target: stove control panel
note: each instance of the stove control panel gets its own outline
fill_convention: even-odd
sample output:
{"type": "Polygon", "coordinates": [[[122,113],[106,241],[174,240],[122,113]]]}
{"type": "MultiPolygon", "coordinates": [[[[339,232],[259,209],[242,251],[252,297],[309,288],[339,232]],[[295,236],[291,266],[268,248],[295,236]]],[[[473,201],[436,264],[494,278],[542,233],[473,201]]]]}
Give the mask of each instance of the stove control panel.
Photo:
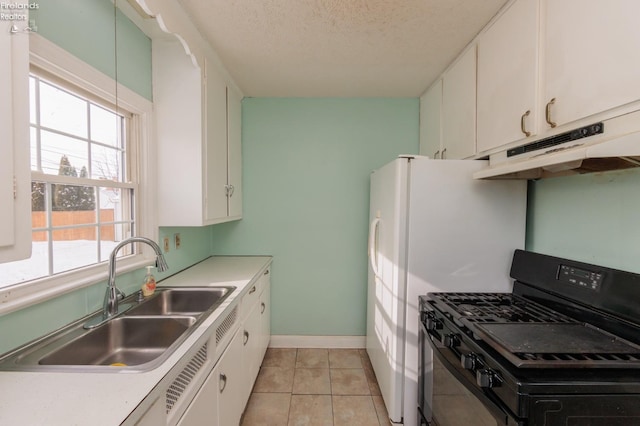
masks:
{"type": "Polygon", "coordinates": [[[591,271],[570,266],[564,265],[560,265],[558,273],[558,280],[562,282],[581,287],[590,290],[598,292],[602,286],[603,278],[603,273],[599,272],[591,271]]]}

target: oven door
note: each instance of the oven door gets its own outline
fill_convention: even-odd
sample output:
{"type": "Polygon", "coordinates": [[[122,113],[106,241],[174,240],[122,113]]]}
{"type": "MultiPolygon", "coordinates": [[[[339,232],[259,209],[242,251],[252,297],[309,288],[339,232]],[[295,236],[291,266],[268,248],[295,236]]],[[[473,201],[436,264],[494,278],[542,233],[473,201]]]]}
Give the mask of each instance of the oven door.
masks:
{"type": "Polygon", "coordinates": [[[454,351],[441,344],[440,339],[443,330],[428,332],[423,319],[420,323],[419,348],[420,352],[419,375],[419,410],[418,417],[420,425],[446,426],[475,425],[479,426],[514,425],[523,425],[485,395],[481,389],[472,381],[469,374],[463,374],[459,359],[454,351]]]}

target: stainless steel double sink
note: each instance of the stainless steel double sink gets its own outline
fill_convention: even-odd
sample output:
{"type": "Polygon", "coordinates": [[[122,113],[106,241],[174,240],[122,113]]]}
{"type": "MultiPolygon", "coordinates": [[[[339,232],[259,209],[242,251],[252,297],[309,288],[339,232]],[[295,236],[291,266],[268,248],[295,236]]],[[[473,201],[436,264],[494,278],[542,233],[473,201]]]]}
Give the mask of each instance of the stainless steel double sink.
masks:
{"type": "Polygon", "coordinates": [[[123,312],[98,327],[86,330],[83,325],[101,312],[75,322],[57,331],[25,345],[9,353],[0,360],[0,370],[75,371],[104,371],[113,372],[119,369],[134,371],[148,371],[160,365],[198,326],[211,313],[232,293],[235,287],[182,287],[162,288],[158,287],[154,295],[139,301],[132,295],[121,301],[123,312]]]}

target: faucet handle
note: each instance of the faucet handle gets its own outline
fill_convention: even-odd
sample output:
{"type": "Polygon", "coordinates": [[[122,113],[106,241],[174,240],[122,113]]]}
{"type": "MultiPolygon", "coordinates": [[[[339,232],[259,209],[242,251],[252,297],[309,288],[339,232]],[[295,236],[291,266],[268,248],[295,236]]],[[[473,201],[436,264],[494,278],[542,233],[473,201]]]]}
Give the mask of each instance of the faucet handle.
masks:
{"type": "Polygon", "coordinates": [[[123,300],[126,296],[126,295],[122,290],[117,287],[115,287],[116,292],[117,294],[118,300],[123,300]]]}

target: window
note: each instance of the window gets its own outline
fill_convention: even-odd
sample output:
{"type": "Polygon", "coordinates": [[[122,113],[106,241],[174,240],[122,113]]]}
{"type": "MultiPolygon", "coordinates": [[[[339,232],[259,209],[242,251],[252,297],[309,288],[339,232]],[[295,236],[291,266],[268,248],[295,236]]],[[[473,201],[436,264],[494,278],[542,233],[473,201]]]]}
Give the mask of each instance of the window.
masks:
{"type": "MultiPolygon", "coordinates": [[[[116,243],[135,234],[134,206],[135,174],[129,160],[132,144],[127,131],[131,114],[116,113],[113,106],[95,101],[74,88],[54,82],[39,73],[30,75],[30,129],[32,184],[31,220],[32,224],[32,255],[30,259],[0,265],[0,287],[53,275],[105,261],[116,243]]],[[[131,253],[124,248],[118,254],[123,256],[131,253]]]]}
{"type": "MultiPolygon", "coordinates": [[[[33,34],[30,40],[31,74],[29,78],[31,177],[31,193],[32,255],[30,259],[0,264],[0,314],[14,310],[106,279],[107,269],[105,264],[114,246],[124,239],[136,235],[157,239],[156,219],[151,208],[154,190],[153,183],[153,147],[149,143],[152,103],[102,74],[47,40],[33,34]]],[[[118,273],[134,270],[150,263],[153,256],[141,247],[138,253],[132,244],[119,250],[118,273]]]]}

